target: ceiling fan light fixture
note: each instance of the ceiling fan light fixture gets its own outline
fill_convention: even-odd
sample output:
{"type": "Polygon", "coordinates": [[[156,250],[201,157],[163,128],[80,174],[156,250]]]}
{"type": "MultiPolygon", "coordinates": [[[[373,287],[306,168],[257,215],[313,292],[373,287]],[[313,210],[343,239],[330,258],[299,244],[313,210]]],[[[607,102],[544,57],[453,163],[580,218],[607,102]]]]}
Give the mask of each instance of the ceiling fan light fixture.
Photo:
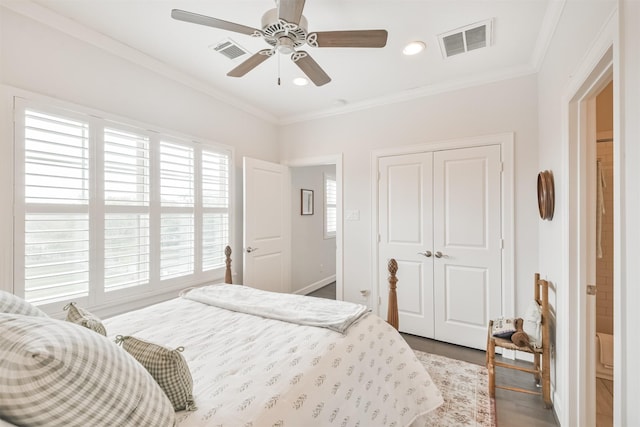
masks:
{"type": "Polygon", "coordinates": [[[420,41],[412,41],[405,46],[403,50],[403,54],[409,56],[417,54],[421,52],[426,48],[426,44],[424,42],[420,41]]]}
{"type": "Polygon", "coordinates": [[[294,41],[287,37],[281,37],[278,41],[276,45],[276,49],[279,53],[283,54],[288,55],[294,52],[294,41]]]}
{"type": "Polygon", "coordinates": [[[303,77],[298,77],[293,79],[293,84],[297,86],[304,86],[308,85],[309,82],[308,79],[307,79],[303,77]]]}

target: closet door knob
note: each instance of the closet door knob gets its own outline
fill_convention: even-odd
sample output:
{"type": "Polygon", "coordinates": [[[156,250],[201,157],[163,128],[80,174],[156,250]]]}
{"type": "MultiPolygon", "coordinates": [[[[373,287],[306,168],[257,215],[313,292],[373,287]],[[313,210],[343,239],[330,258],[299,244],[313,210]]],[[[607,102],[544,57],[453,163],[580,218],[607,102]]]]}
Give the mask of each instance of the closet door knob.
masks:
{"type": "Polygon", "coordinates": [[[435,257],[438,258],[442,258],[443,256],[443,255],[440,251],[436,251],[435,253],[435,257]]]}
{"type": "Polygon", "coordinates": [[[253,248],[249,246],[249,247],[246,248],[246,252],[249,253],[253,252],[254,251],[258,250],[258,248],[253,248]]]}
{"type": "Polygon", "coordinates": [[[427,251],[423,252],[418,252],[419,255],[422,255],[428,258],[432,256],[432,252],[430,251],[427,251]]]}

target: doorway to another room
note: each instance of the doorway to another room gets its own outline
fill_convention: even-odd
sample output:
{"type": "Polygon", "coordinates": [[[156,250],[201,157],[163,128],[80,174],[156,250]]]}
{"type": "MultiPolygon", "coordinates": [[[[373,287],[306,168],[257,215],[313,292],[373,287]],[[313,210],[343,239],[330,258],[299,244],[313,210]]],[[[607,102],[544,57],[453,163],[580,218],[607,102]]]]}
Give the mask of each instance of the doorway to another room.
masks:
{"type": "Polygon", "coordinates": [[[596,427],[607,427],[613,425],[613,344],[614,322],[613,313],[614,289],[614,226],[613,216],[614,196],[614,171],[613,102],[613,81],[609,83],[596,97],[596,200],[596,248],[595,267],[596,289],[596,363],[596,427]]]}
{"type": "Polygon", "coordinates": [[[614,218],[618,217],[613,207],[621,204],[613,197],[619,184],[613,180],[618,176],[620,155],[613,131],[615,124],[614,91],[613,46],[601,46],[580,73],[584,78],[577,78],[575,92],[568,102],[567,186],[566,215],[568,219],[567,252],[568,263],[566,282],[571,285],[563,289],[567,302],[568,325],[563,332],[569,339],[557,343],[560,351],[567,351],[567,393],[575,398],[576,403],[570,411],[570,417],[576,425],[588,427],[613,425],[613,410],[615,397],[613,393],[613,355],[616,349],[613,340],[616,332],[613,324],[614,290],[619,290],[614,265],[618,262],[619,254],[614,251],[620,233],[614,226],[614,218]]]}
{"type": "Polygon", "coordinates": [[[335,164],[291,167],[291,196],[292,200],[291,225],[291,293],[307,295],[322,289],[322,295],[336,300],[337,232],[337,185],[335,164]]]}

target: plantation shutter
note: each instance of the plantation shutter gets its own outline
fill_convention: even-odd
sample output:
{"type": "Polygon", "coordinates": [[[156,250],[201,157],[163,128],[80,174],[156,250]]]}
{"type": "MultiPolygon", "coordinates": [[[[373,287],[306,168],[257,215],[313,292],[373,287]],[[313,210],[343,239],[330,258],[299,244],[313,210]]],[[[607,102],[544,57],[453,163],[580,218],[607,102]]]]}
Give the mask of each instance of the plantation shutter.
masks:
{"type": "Polygon", "coordinates": [[[83,111],[82,106],[72,110],[70,104],[58,105],[14,97],[15,144],[14,235],[14,293],[50,312],[57,312],[64,302],[75,301],[84,305],[104,308],[121,301],[161,294],[170,290],[212,282],[222,279],[224,272],[224,247],[229,243],[232,200],[230,182],[231,152],[223,147],[155,131],[122,121],[101,118],[100,113],[83,111]]]}
{"type": "Polygon", "coordinates": [[[229,226],[229,157],[224,154],[202,150],[202,186],[203,202],[202,255],[202,269],[205,271],[225,266],[224,248],[229,242],[228,230],[229,226]]]}
{"type": "Polygon", "coordinates": [[[104,290],[109,291],[149,283],[150,265],[150,168],[149,137],[113,128],[104,128],[104,198],[105,208],[104,231],[104,290]]]}
{"type": "Polygon", "coordinates": [[[160,147],[160,189],[161,211],[160,242],[160,279],[167,279],[193,273],[195,257],[194,252],[195,248],[194,235],[195,231],[194,214],[194,151],[192,147],[184,146],[170,142],[162,141],[160,147]]]}
{"type": "Polygon", "coordinates": [[[88,213],[89,193],[89,123],[27,109],[24,114],[24,265],[24,287],[26,300],[36,302],[55,297],[74,297],[87,295],[89,288],[89,217],[88,213]]]}
{"type": "Polygon", "coordinates": [[[334,177],[326,175],[325,178],[325,237],[335,237],[336,233],[337,219],[337,213],[336,202],[337,198],[336,191],[336,181],[334,177]]]}

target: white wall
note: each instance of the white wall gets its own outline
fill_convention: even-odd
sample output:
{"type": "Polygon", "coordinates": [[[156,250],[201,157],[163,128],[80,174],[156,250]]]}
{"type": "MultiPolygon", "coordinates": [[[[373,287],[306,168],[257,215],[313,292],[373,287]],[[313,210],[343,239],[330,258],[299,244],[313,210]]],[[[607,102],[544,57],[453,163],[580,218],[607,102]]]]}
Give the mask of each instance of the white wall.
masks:
{"type": "MultiPolygon", "coordinates": [[[[12,127],[9,94],[13,87],[102,111],[125,118],[213,142],[227,145],[235,150],[236,189],[242,189],[240,169],[243,155],[271,161],[278,161],[277,129],[275,125],[217,100],[213,97],[100,49],[93,44],[76,38],[0,6],[0,83],[4,85],[0,107],[0,126],[2,138],[0,142],[0,189],[3,205],[0,214],[0,265],[2,269],[0,287],[10,288],[12,265],[11,216],[12,178],[12,127]]],[[[234,270],[241,273],[241,191],[236,191],[235,233],[234,270]]],[[[86,32],[99,41],[101,36],[86,32]]]]}
{"type": "Polygon", "coordinates": [[[570,360],[570,353],[575,351],[577,330],[569,330],[570,306],[576,303],[569,300],[569,287],[579,286],[575,283],[566,283],[564,279],[576,263],[575,257],[568,258],[568,229],[577,222],[578,218],[568,218],[567,211],[569,200],[575,200],[576,194],[568,191],[568,174],[569,162],[576,160],[568,158],[568,103],[580,84],[574,79],[615,8],[615,1],[603,1],[585,2],[567,1],[538,76],[539,96],[539,169],[552,169],[556,182],[556,211],[553,221],[542,221],[538,222],[539,244],[539,268],[544,277],[550,281],[557,293],[550,296],[556,317],[556,385],[554,407],[562,425],[586,425],[586,420],[578,421],[577,402],[585,387],[569,380],[569,371],[577,372],[581,368],[576,360],[570,360]]]}
{"type": "Polygon", "coordinates": [[[336,237],[324,239],[324,173],[331,174],[335,179],[336,165],[325,165],[323,166],[297,167],[291,168],[291,184],[292,209],[291,216],[292,238],[291,242],[292,252],[292,287],[292,291],[306,294],[335,280],[336,270],[336,237]],[[309,189],[314,191],[314,215],[300,215],[300,189],[309,189]]]}
{"type": "Polygon", "coordinates": [[[535,76],[527,76],[405,102],[337,116],[283,126],[281,136],[283,160],[343,153],[343,189],[344,211],[359,211],[360,219],[356,221],[344,220],[344,300],[362,302],[360,289],[373,289],[371,257],[372,252],[371,171],[371,150],[506,132],[515,132],[515,235],[516,247],[515,262],[517,311],[523,312],[532,295],[531,281],[537,266],[537,216],[536,191],[537,163],[537,86],[535,76]]]}

